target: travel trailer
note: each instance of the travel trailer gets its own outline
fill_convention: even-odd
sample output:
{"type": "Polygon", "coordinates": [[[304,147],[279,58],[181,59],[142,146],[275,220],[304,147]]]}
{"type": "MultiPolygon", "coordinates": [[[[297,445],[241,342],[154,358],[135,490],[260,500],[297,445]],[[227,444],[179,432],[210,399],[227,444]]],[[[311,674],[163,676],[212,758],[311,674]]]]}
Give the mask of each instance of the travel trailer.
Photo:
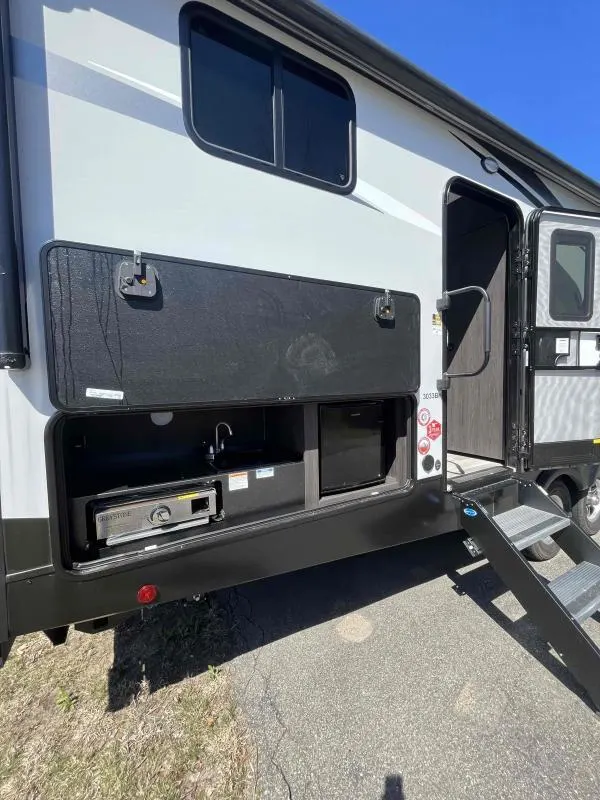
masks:
{"type": "Polygon", "coordinates": [[[483,553],[600,707],[600,652],[580,624],[600,607],[600,548],[589,535],[600,530],[597,472],[600,447],[600,186],[309,0],[127,0],[1,0],[0,259],[0,497],[1,501],[0,638],[4,660],[15,636],[39,629],[62,643],[71,624],[92,632],[135,609],[464,528],[473,554],[483,553]],[[547,585],[529,560],[550,558],[560,547],[575,561],[572,570],[547,585]]]}

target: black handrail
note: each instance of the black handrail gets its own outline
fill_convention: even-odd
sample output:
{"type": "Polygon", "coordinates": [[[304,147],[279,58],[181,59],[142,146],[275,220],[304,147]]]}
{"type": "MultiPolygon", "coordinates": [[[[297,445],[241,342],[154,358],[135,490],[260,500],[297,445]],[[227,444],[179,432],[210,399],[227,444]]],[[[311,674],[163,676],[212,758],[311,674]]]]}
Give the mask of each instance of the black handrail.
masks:
{"type": "Polygon", "coordinates": [[[447,390],[451,378],[466,377],[473,377],[481,374],[489,362],[491,351],[491,302],[487,291],[482,287],[472,285],[453,290],[445,291],[441,299],[436,302],[437,311],[441,313],[449,308],[451,304],[451,298],[454,296],[472,292],[476,292],[482,295],[484,303],[484,344],[483,348],[484,354],[483,361],[480,367],[476,370],[471,372],[453,373],[444,372],[441,379],[438,383],[438,387],[441,392],[447,390]]]}

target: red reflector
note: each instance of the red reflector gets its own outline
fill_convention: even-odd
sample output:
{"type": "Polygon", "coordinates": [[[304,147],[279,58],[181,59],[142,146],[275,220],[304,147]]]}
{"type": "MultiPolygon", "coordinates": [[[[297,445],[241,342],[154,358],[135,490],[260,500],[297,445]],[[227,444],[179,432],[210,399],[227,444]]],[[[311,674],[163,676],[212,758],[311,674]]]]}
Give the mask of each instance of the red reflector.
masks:
{"type": "Polygon", "coordinates": [[[154,602],[157,598],[158,594],[158,590],[157,586],[153,585],[144,585],[138,589],[137,595],[137,599],[140,604],[150,604],[154,602]]]}

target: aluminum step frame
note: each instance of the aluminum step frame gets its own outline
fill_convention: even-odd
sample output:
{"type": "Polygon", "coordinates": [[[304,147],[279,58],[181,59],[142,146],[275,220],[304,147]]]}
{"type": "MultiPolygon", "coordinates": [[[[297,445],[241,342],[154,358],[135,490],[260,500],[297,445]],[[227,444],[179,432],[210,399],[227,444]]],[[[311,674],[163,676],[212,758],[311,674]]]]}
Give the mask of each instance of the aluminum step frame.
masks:
{"type": "MultiPolygon", "coordinates": [[[[587,692],[596,709],[600,709],[600,649],[517,548],[494,521],[493,517],[479,501],[485,497],[485,489],[454,495],[460,503],[463,527],[481,550],[504,583],[513,593],[546,639],[560,655],[568,669],[587,692]]],[[[555,534],[553,538],[576,564],[587,561],[600,567],[600,547],[570,519],[569,526],[555,534]]],[[[514,482],[518,483],[520,505],[526,504],[568,518],[552,501],[544,490],[529,480],[514,478],[496,484],[495,490],[514,491],[514,482]]]]}

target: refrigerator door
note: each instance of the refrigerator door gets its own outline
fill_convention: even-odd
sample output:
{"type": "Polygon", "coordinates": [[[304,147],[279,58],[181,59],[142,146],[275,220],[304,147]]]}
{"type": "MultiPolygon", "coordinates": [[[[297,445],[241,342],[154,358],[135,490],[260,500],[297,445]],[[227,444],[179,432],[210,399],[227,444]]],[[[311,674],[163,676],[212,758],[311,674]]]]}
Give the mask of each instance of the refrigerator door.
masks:
{"type": "Polygon", "coordinates": [[[384,415],[384,402],[366,402],[358,404],[323,405],[320,410],[320,473],[321,495],[329,494],[384,482],[384,441],[383,437],[384,415]]]}

